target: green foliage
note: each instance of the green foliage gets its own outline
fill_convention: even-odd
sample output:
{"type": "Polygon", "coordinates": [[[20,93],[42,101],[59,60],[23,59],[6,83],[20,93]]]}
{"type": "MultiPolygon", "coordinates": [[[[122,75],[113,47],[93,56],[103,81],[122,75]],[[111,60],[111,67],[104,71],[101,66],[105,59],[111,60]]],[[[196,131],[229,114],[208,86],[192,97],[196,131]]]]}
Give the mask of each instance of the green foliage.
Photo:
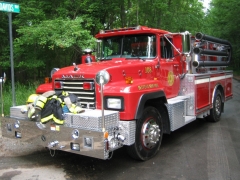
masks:
{"type": "MultiPolygon", "coordinates": [[[[26,101],[29,95],[34,94],[36,87],[40,84],[35,82],[36,83],[29,83],[25,84],[17,83],[15,85],[15,89],[16,97],[15,95],[16,101],[16,105],[22,105],[26,104],[26,101]]],[[[10,115],[10,107],[14,106],[13,105],[12,102],[12,90],[11,83],[7,82],[4,85],[3,83],[3,88],[2,92],[3,96],[0,95],[1,104],[0,105],[0,110],[2,111],[2,99],[3,101],[3,113],[5,116],[10,115]]],[[[2,112],[0,113],[2,114],[2,112]]]]}
{"type": "Polygon", "coordinates": [[[88,30],[84,29],[81,25],[82,22],[83,24],[83,20],[80,16],[72,20],[68,18],[58,18],[51,20],[45,20],[38,24],[33,25],[29,26],[24,26],[17,30],[20,36],[15,39],[16,56],[22,59],[24,55],[26,60],[24,61],[19,60],[15,67],[24,68],[43,68],[53,57],[52,61],[55,62],[54,58],[57,58],[58,64],[62,67],[70,64],[71,63],[61,60],[71,56],[72,52],[81,53],[81,49],[93,46],[94,38],[90,34],[88,30]],[[48,57],[45,56],[47,53],[48,57]]]}
{"type": "Polygon", "coordinates": [[[225,39],[231,42],[233,49],[233,53],[232,57],[233,57],[232,65],[233,69],[239,71],[240,67],[240,34],[239,36],[240,20],[239,13],[240,1],[238,0],[231,0],[227,1],[223,0],[212,0],[211,5],[211,9],[208,13],[207,18],[207,31],[209,34],[217,36],[217,37],[225,39]]]}
{"type": "Polygon", "coordinates": [[[21,37],[16,39],[16,46],[21,46],[26,44],[29,45],[38,46],[41,48],[47,48],[53,51],[55,47],[58,48],[66,49],[71,47],[74,46],[82,47],[90,45],[89,43],[93,39],[90,35],[88,30],[84,29],[79,25],[83,22],[82,18],[78,17],[76,19],[72,20],[68,18],[67,19],[59,18],[52,20],[47,20],[43,21],[39,24],[36,25],[26,26],[16,31],[18,32],[20,36],[21,37]]]}

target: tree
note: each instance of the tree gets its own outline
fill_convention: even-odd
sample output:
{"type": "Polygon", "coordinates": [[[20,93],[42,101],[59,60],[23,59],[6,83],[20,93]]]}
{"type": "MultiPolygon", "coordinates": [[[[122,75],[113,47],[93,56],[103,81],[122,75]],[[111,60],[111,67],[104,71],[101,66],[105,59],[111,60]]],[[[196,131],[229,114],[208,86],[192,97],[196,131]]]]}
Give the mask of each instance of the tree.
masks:
{"type": "Polygon", "coordinates": [[[69,19],[58,18],[53,20],[47,20],[43,21],[39,24],[35,25],[25,26],[17,30],[17,31],[21,37],[15,39],[16,59],[16,67],[20,68],[24,68],[28,70],[32,68],[39,68],[48,69],[48,73],[50,71],[46,66],[52,67],[54,66],[61,67],[69,65],[78,58],[78,54],[81,54],[83,48],[87,48],[92,46],[94,39],[90,34],[88,30],[84,29],[81,25],[83,22],[82,18],[78,17],[73,20],[69,19]],[[22,61],[23,58],[26,61],[22,61]]]}
{"type": "Polygon", "coordinates": [[[240,6],[240,1],[236,0],[231,0],[227,1],[221,0],[212,0],[211,4],[211,8],[209,12],[208,13],[207,19],[208,25],[208,32],[211,34],[223,39],[226,39],[231,42],[231,43],[233,47],[233,62],[232,67],[233,65],[234,69],[239,70],[240,66],[240,51],[239,47],[240,43],[240,36],[239,32],[240,24],[239,10],[240,6]]]}

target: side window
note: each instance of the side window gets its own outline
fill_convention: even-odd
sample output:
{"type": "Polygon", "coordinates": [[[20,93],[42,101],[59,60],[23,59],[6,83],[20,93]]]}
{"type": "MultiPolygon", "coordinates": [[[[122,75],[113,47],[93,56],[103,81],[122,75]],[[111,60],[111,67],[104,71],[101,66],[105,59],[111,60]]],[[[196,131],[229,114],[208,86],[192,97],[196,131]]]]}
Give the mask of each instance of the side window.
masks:
{"type": "Polygon", "coordinates": [[[168,38],[168,41],[166,38],[162,37],[160,39],[160,46],[161,50],[160,48],[161,54],[161,58],[166,58],[164,59],[173,58],[173,49],[171,44],[169,43],[172,42],[172,38],[168,38]]]}

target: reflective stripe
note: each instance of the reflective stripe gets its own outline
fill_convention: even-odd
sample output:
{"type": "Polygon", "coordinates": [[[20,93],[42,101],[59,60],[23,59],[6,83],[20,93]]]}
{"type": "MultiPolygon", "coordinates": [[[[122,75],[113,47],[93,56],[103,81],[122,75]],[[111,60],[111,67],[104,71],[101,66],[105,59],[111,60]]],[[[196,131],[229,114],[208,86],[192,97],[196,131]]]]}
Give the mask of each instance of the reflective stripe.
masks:
{"type": "Polygon", "coordinates": [[[29,106],[27,113],[28,111],[28,118],[31,118],[35,113],[36,112],[34,107],[32,105],[30,108],[29,106]]]}
{"type": "Polygon", "coordinates": [[[73,103],[69,110],[70,112],[76,114],[82,111],[82,108],[74,104],[73,103]]]}
{"type": "Polygon", "coordinates": [[[44,123],[45,123],[51,120],[51,118],[52,120],[54,116],[53,115],[52,113],[51,115],[50,115],[46,117],[41,119],[41,122],[44,123]]]}
{"type": "Polygon", "coordinates": [[[54,98],[57,99],[57,97],[58,96],[54,95],[50,98],[54,98]]]}
{"type": "Polygon", "coordinates": [[[61,98],[56,98],[60,103],[61,105],[63,102],[61,98]]]}
{"type": "Polygon", "coordinates": [[[39,96],[35,105],[36,106],[41,107],[39,108],[43,108],[44,107],[46,102],[47,102],[48,99],[47,98],[43,96],[39,96]]]}
{"type": "Polygon", "coordinates": [[[74,111],[76,107],[75,103],[74,105],[73,103],[69,109],[70,112],[74,113],[74,111]]]}
{"type": "Polygon", "coordinates": [[[39,96],[38,99],[38,101],[42,101],[42,102],[46,103],[47,99],[47,98],[43,96],[39,96]]]}
{"type": "Polygon", "coordinates": [[[68,92],[62,91],[62,95],[64,96],[68,96],[69,95],[68,92]]]}
{"type": "Polygon", "coordinates": [[[222,80],[224,80],[228,78],[232,78],[232,75],[226,75],[224,76],[210,77],[209,78],[197,79],[195,80],[195,84],[200,84],[212,82],[222,80]]]}
{"type": "Polygon", "coordinates": [[[64,120],[60,120],[53,116],[53,119],[55,123],[63,125],[61,124],[64,124],[64,120]]]}
{"type": "Polygon", "coordinates": [[[49,97],[49,100],[54,99],[58,100],[60,103],[61,105],[63,103],[62,99],[57,97],[55,94],[54,97],[53,95],[50,99],[49,97]]]}
{"type": "Polygon", "coordinates": [[[74,108],[74,112],[72,113],[76,114],[78,113],[83,109],[81,107],[77,106],[74,108]]]}
{"type": "Polygon", "coordinates": [[[41,107],[39,108],[43,108],[45,104],[45,103],[41,101],[37,101],[36,106],[41,107]]]}
{"type": "Polygon", "coordinates": [[[64,124],[64,120],[60,120],[53,116],[55,115],[52,114],[46,117],[41,119],[41,122],[44,123],[45,123],[51,120],[52,118],[54,122],[58,124],[62,124],[60,125],[64,124]]]}

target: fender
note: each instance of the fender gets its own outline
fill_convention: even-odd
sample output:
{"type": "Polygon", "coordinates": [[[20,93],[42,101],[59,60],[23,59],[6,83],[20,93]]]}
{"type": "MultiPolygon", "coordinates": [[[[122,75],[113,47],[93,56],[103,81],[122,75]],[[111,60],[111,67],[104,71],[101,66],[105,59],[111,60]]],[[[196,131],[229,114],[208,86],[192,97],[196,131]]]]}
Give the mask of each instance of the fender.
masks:
{"type": "MultiPolygon", "coordinates": [[[[136,110],[135,119],[139,119],[142,115],[142,113],[144,109],[144,107],[147,101],[151,99],[157,99],[159,98],[163,99],[164,99],[163,103],[167,103],[166,97],[164,92],[162,91],[158,91],[156,92],[152,92],[145,94],[142,95],[139,100],[137,109],[136,110]]],[[[159,100],[160,103],[160,99],[159,100]]]]}
{"type": "Polygon", "coordinates": [[[217,89],[219,89],[221,93],[223,98],[222,97],[222,102],[224,102],[225,96],[224,97],[225,92],[224,94],[224,89],[221,84],[219,84],[219,83],[215,85],[212,95],[212,103],[213,103],[215,92],[216,94],[217,89]]]}
{"type": "MultiPolygon", "coordinates": [[[[158,109],[159,108],[158,105],[160,105],[161,102],[165,108],[164,102],[165,103],[167,103],[167,100],[164,92],[161,90],[162,91],[153,92],[145,94],[142,95],[139,99],[138,105],[136,111],[135,118],[136,120],[140,118],[142,115],[144,108],[146,104],[146,103],[151,104],[158,109]],[[153,100],[150,102],[148,102],[148,100],[153,100]]],[[[168,112],[164,114],[162,114],[163,122],[163,133],[171,134],[170,133],[170,124],[169,119],[168,112]]]]}
{"type": "Polygon", "coordinates": [[[218,85],[217,83],[213,91],[212,96],[212,102],[211,103],[213,104],[215,94],[218,88],[220,90],[222,97],[222,110],[220,111],[224,112],[224,106],[225,98],[225,94],[224,89],[221,84],[218,83],[218,85]]]}

